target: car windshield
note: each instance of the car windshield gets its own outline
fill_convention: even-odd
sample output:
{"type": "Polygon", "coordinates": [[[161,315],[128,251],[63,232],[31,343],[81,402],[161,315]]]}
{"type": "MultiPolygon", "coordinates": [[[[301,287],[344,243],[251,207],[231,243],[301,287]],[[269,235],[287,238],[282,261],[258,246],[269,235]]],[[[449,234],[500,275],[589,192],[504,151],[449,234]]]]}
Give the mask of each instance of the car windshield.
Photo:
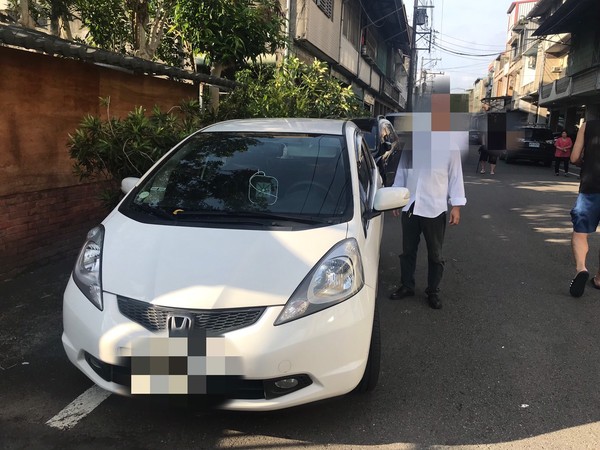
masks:
{"type": "Polygon", "coordinates": [[[352,208],[351,181],[347,152],[343,136],[315,135],[242,134],[221,132],[217,133],[199,133],[186,141],[139,186],[122,212],[151,215],[156,218],[187,221],[228,221],[295,220],[305,224],[307,220],[317,223],[346,221],[352,208]]]}
{"type": "Polygon", "coordinates": [[[549,129],[539,128],[525,128],[524,131],[524,138],[527,140],[541,141],[552,140],[553,138],[552,133],[549,129]]]}

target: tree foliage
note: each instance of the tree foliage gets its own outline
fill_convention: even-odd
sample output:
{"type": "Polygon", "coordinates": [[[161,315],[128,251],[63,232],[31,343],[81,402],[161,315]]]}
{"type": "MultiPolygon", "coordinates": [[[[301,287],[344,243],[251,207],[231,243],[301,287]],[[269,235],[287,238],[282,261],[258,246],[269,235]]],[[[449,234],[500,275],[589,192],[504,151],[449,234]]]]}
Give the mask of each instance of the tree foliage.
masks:
{"type": "Polygon", "coordinates": [[[75,0],[9,0],[7,5],[10,12],[16,16],[22,25],[28,28],[35,28],[35,26],[41,26],[45,21],[49,22],[51,33],[56,36],[61,36],[61,30],[68,39],[72,39],[70,24],[74,16],[72,12],[75,0]]]}
{"type": "Polygon", "coordinates": [[[175,9],[174,22],[195,53],[205,53],[212,65],[218,64],[225,68],[231,67],[248,59],[255,61],[259,55],[274,52],[285,45],[284,25],[285,21],[279,0],[208,0],[200,2],[193,0],[178,0],[175,9]]]}
{"type": "Polygon", "coordinates": [[[88,42],[96,46],[110,50],[134,55],[150,60],[159,58],[171,64],[194,66],[193,59],[195,54],[202,53],[206,55],[216,75],[220,76],[222,70],[243,62],[247,59],[254,60],[261,54],[273,52],[285,44],[284,19],[279,0],[209,0],[200,2],[193,0],[74,0],[82,22],[89,29],[88,42]]]}
{"type": "Polygon", "coordinates": [[[180,54],[182,46],[173,47],[173,43],[180,43],[173,30],[173,17],[176,0],[74,0],[82,22],[89,30],[87,42],[96,46],[113,51],[138,56],[145,59],[153,60],[159,55],[166,63],[181,65],[182,59],[180,54]]]}
{"type": "Polygon", "coordinates": [[[330,76],[326,64],[316,59],[310,66],[294,57],[290,57],[274,69],[267,69],[263,66],[256,70],[248,69],[237,72],[237,80],[240,85],[223,100],[219,109],[219,118],[284,117],[343,118],[353,117],[364,115],[364,110],[350,87],[345,87],[336,79],[330,76]]]}

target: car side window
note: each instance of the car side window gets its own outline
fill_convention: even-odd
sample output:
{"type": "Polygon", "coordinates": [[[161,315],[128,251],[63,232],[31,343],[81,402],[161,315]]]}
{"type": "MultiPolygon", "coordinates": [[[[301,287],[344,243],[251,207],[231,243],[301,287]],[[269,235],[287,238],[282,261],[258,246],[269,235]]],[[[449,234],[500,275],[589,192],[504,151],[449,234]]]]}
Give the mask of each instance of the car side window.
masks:
{"type": "Polygon", "coordinates": [[[369,202],[370,198],[371,189],[373,189],[373,181],[372,177],[374,166],[372,156],[364,139],[358,137],[359,150],[357,157],[358,172],[360,189],[361,207],[361,213],[363,213],[370,208],[369,202]]]}

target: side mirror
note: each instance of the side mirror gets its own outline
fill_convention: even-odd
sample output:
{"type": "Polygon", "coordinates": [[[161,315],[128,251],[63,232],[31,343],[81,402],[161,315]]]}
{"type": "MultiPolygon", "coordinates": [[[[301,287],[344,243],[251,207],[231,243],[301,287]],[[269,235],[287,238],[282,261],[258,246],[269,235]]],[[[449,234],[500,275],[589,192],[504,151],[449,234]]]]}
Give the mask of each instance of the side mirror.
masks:
{"type": "Polygon", "coordinates": [[[128,178],[124,178],[121,182],[121,190],[124,194],[128,194],[136,185],[139,181],[141,179],[134,177],[126,177],[128,178]]]}
{"type": "Polygon", "coordinates": [[[378,189],[374,199],[374,209],[377,211],[384,211],[396,209],[406,206],[410,199],[410,193],[408,189],[403,187],[386,187],[378,189]]]}

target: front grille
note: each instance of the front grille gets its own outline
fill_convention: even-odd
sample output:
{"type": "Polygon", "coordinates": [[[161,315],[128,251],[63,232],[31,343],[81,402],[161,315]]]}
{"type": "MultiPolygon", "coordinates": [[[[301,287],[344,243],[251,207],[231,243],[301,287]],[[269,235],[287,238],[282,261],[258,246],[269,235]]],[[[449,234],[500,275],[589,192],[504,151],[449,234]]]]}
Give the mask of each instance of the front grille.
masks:
{"type": "Polygon", "coordinates": [[[264,307],[207,310],[191,310],[159,306],[121,296],[117,296],[119,311],[126,317],[153,332],[167,330],[167,321],[169,314],[184,314],[194,318],[194,328],[203,329],[212,334],[220,334],[252,325],[258,320],[264,311],[264,307]]]}

